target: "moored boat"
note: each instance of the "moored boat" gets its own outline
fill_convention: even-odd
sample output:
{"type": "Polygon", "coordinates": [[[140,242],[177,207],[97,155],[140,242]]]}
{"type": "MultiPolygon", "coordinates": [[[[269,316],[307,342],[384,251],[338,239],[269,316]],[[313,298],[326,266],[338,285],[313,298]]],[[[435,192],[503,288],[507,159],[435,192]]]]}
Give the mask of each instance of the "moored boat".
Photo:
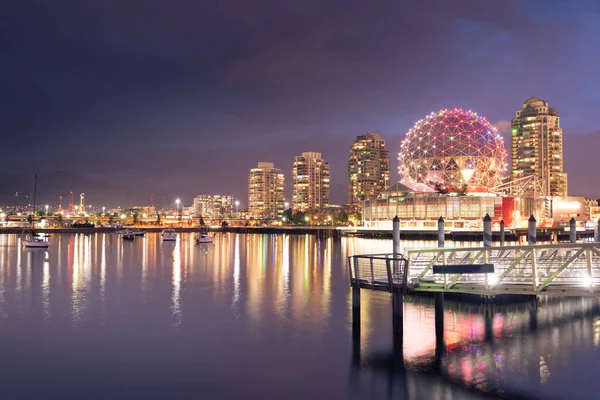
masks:
{"type": "Polygon", "coordinates": [[[164,229],[161,233],[162,240],[165,241],[176,241],[177,237],[177,234],[175,230],[173,229],[164,229]]]}
{"type": "Polygon", "coordinates": [[[131,231],[126,230],[126,231],[121,234],[122,239],[124,240],[133,241],[135,237],[134,233],[131,231]]]}
{"type": "Polygon", "coordinates": [[[200,244],[205,243],[213,243],[214,240],[214,236],[210,236],[206,233],[203,233],[196,237],[196,243],[200,244]]]}
{"type": "Polygon", "coordinates": [[[41,235],[37,234],[34,230],[35,226],[35,212],[36,206],[37,184],[37,175],[36,173],[34,182],[33,203],[33,212],[31,216],[31,226],[32,230],[30,235],[29,235],[22,241],[25,247],[32,248],[49,248],[50,243],[47,239],[49,235],[41,235]]]}

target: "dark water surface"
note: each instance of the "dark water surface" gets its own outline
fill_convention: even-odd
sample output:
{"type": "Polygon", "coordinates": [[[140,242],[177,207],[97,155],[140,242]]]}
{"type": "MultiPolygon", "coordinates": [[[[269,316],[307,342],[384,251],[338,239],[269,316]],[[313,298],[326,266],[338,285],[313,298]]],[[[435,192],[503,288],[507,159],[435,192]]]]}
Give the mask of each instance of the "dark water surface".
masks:
{"type": "Polygon", "coordinates": [[[362,239],[322,240],[309,236],[223,234],[211,245],[194,245],[193,234],[181,234],[177,243],[163,243],[157,233],[125,243],[116,234],[53,234],[50,250],[23,249],[17,235],[0,235],[0,399],[181,399],[186,398],[296,399],[319,398],[334,399],[469,399],[505,397],[563,399],[600,399],[599,366],[600,320],[596,301],[583,299],[542,301],[538,304],[486,307],[446,301],[445,349],[437,355],[432,299],[413,297],[405,299],[404,360],[393,359],[390,294],[362,291],[360,352],[353,352],[348,274],[345,258],[348,254],[390,252],[391,241],[362,239]]]}

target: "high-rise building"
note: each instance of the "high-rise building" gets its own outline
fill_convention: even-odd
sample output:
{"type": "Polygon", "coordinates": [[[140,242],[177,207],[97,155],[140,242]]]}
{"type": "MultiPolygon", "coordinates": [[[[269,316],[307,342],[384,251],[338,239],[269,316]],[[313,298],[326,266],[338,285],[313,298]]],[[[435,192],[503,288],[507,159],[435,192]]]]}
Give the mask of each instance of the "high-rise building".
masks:
{"type": "Polygon", "coordinates": [[[315,152],[305,152],[300,156],[295,156],[292,171],[292,207],[296,210],[319,210],[330,205],[330,167],[328,163],[321,158],[321,153],[315,152]]]}
{"type": "Polygon", "coordinates": [[[280,169],[274,167],[274,163],[270,162],[259,162],[257,167],[250,170],[248,185],[248,217],[255,219],[275,218],[279,216],[284,212],[285,196],[285,179],[280,169]]]}
{"type": "Polygon", "coordinates": [[[193,216],[211,219],[219,219],[230,218],[234,211],[233,195],[223,195],[215,194],[213,195],[199,195],[194,198],[193,209],[193,216]]]}
{"type": "Polygon", "coordinates": [[[554,107],[550,107],[546,101],[533,97],[525,101],[522,110],[516,111],[516,118],[512,119],[511,128],[512,172],[511,178],[514,180],[535,175],[537,182],[527,183],[526,192],[530,193],[542,191],[534,194],[542,196],[564,196],[568,195],[567,184],[567,175],[563,170],[563,149],[562,132],[559,115],[554,107]]]}
{"type": "Polygon", "coordinates": [[[352,145],[349,152],[348,171],[348,205],[355,207],[359,207],[362,201],[376,197],[388,186],[390,177],[390,167],[389,152],[386,148],[386,142],[378,133],[368,133],[358,136],[352,145]]]}

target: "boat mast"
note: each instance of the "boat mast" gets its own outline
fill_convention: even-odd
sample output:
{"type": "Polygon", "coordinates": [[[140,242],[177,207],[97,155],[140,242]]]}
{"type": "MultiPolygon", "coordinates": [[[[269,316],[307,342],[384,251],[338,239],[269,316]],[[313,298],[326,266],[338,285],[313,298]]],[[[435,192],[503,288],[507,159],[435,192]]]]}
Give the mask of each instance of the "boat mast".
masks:
{"type": "Polygon", "coordinates": [[[32,229],[35,225],[34,226],[35,219],[35,215],[36,199],[37,181],[37,174],[35,174],[34,181],[33,203],[33,213],[32,220],[31,225],[32,223],[32,229]]]}

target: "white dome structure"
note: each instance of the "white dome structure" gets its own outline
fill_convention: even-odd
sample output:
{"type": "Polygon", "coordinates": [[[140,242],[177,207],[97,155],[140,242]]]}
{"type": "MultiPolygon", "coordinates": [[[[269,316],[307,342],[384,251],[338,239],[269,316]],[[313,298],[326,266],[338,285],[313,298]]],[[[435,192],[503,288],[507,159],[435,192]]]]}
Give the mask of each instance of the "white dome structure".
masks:
{"type": "Polygon", "coordinates": [[[507,151],[505,150],[503,138],[498,134],[496,129],[484,118],[471,111],[466,111],[459,109],[448,110],[446,109],[429,115],[418,121],[408,133],[401,145],[399,156],[399,171],[404,181],[432,185],[439,184],[446,187],[460,187],[466,185],[470,187],[482,187],[488,189],[500,184],[507,169],[507,151]]]}

